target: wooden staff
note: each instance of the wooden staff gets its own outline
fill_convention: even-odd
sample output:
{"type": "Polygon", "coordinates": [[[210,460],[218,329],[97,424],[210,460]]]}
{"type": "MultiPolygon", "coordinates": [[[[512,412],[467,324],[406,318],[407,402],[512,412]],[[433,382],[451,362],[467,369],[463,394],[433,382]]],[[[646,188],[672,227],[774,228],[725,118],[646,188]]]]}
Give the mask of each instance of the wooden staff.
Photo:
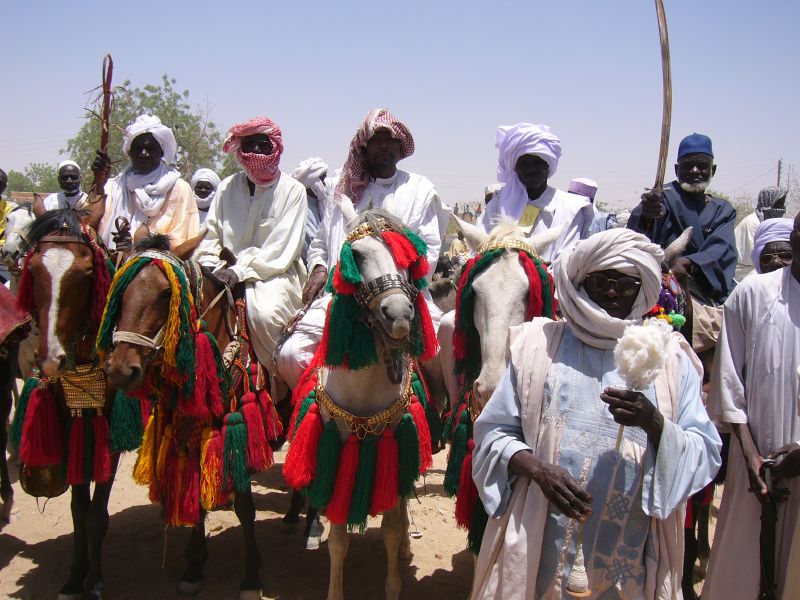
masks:
{"type": "MultiPolygon", "coordinates": [[[[112,87],[113,61],[110,54],[106,54],[103,60],[102,73],[102,96],[103,100],[101,116],[101,132],[100,151],[106,152],[108,144],[110,125],[110,115],[113,101],[112,96],[112,87]]],[[[103,196],[105,181],[95,179],[92,185],[92,191],[98,197],[103,196]]]]}
{"type": "MultiPolygon", "coordinates": [[[[663,103],[662,108],[662,122],[657,172],[652,191],[660,196],[662,193],[666,167],[671,126],[672,98],[671,72],[669,42],[665,10],[662,0],[655,0],[656,11],[658,22],[661,52],[662,72],[663,103]]],[[[662,205],[659,217],[663,216],[664,210],[662,205]]]]}

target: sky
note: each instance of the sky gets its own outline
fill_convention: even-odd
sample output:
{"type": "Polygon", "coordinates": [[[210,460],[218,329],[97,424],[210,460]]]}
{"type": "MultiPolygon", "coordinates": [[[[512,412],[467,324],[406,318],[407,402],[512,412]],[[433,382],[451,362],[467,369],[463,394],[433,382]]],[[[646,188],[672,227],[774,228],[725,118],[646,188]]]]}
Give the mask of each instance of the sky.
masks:
{"type": "MultiPolygon", "coordinates": [[[[343,163],[352,135],[370,108],[387,107],[412,130],[417,151],[399,167],[428,176],[448,204],[482,199],[484,186],[496,180],[497,151],[493,145],[497,126],[525,122],[549,125],[562,140],[563,156],[551,183],[564,189],[573,177],[591,177],[599,182],[598,201],[617,207],[633,206],[654,180],[661,132],[662,86],[659,42],[654,3],[649,0],[486,1],[320,2],[274,1],[73,2],[4,0],[0,9],[4,30],[0,43],[3,94],[0,98],[0,168],[22,170],[29,162],[57,162],[67,156],[58,153],[84,122],[87,91],[99,85],[103,54],[113,54],[115,83],[129,79],[134,87],[159,82],[163,73],[177,79],[177,88],[190,90],[190,104],[208,111],[221,130],[256,115],[267,115],[282,127],[285,149],[280,166],[288,172],[303,158],[320,155],[334,168],[343,163]]],[[[783,159],[783,182],[790,167],[800,176],[800,118],[797,113],[800,3],[795,0],[665,0],[672,56],[673,108],[667,180],[671,179],[680,138],[697,130],[712,137],[718,170],[711,187],[732,197],[755,196],[761,187],[776,184],[778,159],[783,159]]]]}

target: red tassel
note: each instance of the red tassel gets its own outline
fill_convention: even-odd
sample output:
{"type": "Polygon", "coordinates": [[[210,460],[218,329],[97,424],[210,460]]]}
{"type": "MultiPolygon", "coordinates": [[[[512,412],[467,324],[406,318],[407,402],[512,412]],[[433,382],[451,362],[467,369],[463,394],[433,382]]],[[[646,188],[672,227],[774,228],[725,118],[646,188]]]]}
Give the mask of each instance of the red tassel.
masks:
{"type": "Polygon", "coordinates": [[[25,257],[17,292],[17,307],[20,311],[34,315],[35,311],[35,303],[33,293],[33,282],[29,267],[29,261],[33,251],[31,251],[25,257]]]}
{"type": "Polygon", "coordinates": [[[542,283],[534,262],[525,252],[519,252],[518,255],[520,264],[525,272],[529,283],[526,313],[526,321],[531,320],[535,317],[541,316],[544,308],[544,301],[542,295],[542,283]]]}
{"type": "Polygon", "coordinates": [[[181,411],[186,415],[203,419],[207,418],[209,414],[209,405],[219,410],[215,414],[219,417],[222,413],[222,403],[216,373],[216,365],[210,343],[206,335],[202,332],[195,334],[195,378],[192,396],[182,396],[181,411]]]}
{"type": "Polygon", "coordinates": [[[351,434],[342,448],[337,475],[332,497],[325,513],[329,521],[333,524],[347,524],[352,494],[359,463],[360,445],[356,436],[351,434]]]}
{"type": "Polygon", "coordinates": [[[420,323],[422,330],[423,349],[422,360],[430,360],[435,357],[438,352],[438,342],[435,331],[425,298],[422,294],[418,294],[415,302],[418,313],[420,317],[420,323]]]}
{"type": "Polygon", "coordinates": [[[82,485],[85,481],[85,427],[84,420],[82,416],[73,417],[68,445],[67,482],[70,485],[82,485]]]}
{"type": "Polygon", "coordinates": [[[429,262],[426,256],[420,256],[416,262],[411,266],[410,271],[411,278],[414,280],[418,280],[426,276],[430,270],[429,262]]]}
{"type": "Polygon", "coordinates": [[[272,451],[268,444],[264,426],[263,414],[254,392],[248,392],[241,398],[241,410],[247,430],[247,460],[248,468],[252,471],[259,471],[267,469],[272,463],[272,451]]]}
{"type": "Polygon", "coordinates": [[[56,465],[62,463],[64,450],[62,426],[55,398],[50,387],[37,387],[31,394],[22,433],[19,454],[20,458],[23,463],[33,467],[42,467],[56,465]]]}
{"type": "Polygon", "coordinates": [[[159,482],[163,493],[163,504],[162,509],[165,522],[172,525],[180,525],[179,518],[180,499],[182,495],[180,476],[181,472],[177,452],[172,451],[166,458],[166,462],[164,476],[164,480],[159,482]]]}
{"type": "Polygon", "coordinates": [[[266,437],[267,441],[273,441],[278,439],[283,432],[283,427],[271,397],[265,388],[257,392],[257,396],[264,418],[266,437]]]}
{"type": "Polygon", "coordinates": [[[428,469],[432,466],[432,446],[430,432],[424,409],[416,396],[412,396],[411,403],[409,407],[409,411],[417,428],[419,441],[420,463],[420,474],[425,474],[428,469]]]}
{"type": "Polygon", "coordinates": [[[399,473],[399,447],[393,431],[386,427],[378,442],[375,476],[369,514],[373,516],[391,509],[397,504],[399,493],[398,489],[399,473]]]}
{"type": "Polygon", "coordinates": [[[287,436],[289,440],[293,439],[298,414],[304,400],[315,388],[317,383],[317,371],[313,370],[309,367],[304,373],[292,394],[292,401],[293,411],[289,426],[289,430],[287,436]]]}
{"type": "Polygon", "coordinates": [[[318,447],[323,428],[322,420],[316,403],[312,403],[289,447],[283,469],[283,475],[288,484],[295,489],[301,489],[309,485],[316,474],[318,447]]]}
{"type": "Polygon", "coordinates": [[[99,323],[102,319],[111,282],[111,277],[105,257],[102,250],[99,246],[93,245],[93,268],[94,272],[93,287],[93,293],[91,307],[91,318],[93,323],[99,323]]]}
{"type": "Polygon", "coordinates": [[[180,504],[180,519],[183,524],[194,524],[198,523],[200,519],[199,476],[199,464],[197,460],[190,457],[185,457],[182,472],[182,483],[183,487],[180,504]]]}
{"type": "Polygon", "coordinates": [[[473,514],[478,495],[477,488],[472,477],[472,459],[474,447],[474,442],[471,438],[468,442],[468,450],[463,461],[456,501],[455,512],[456,521],[458,526],[468,530],[471,526],[473,514]]]}
{"type": "Polygon", "coordinates": [[[337,264],[334,271],[333,284],[335,291],[340,294],[349,295],[354,294],[357,288],[356,285],[345,280],[341,273],[341,270],[339,264],[337,264]]]}
{"type": "Polygon", "coordinates": [[[410,241],[403,235],[399,233],[391,231],[385,231],[380,235],[392,254],[395,264],[401,269],[406,269],[417,261],[418,255],[416,249],[410,241]]]}
{"type": "Polygon", "coordinates": [[[92,479],[98,483],[103,483],[108,481],[111,475],[110,460],[109,437],[109,423],[107,418],[101,415],[94,415],[92,418],[93,422],[94,436],[93,471],[92,479]]]}

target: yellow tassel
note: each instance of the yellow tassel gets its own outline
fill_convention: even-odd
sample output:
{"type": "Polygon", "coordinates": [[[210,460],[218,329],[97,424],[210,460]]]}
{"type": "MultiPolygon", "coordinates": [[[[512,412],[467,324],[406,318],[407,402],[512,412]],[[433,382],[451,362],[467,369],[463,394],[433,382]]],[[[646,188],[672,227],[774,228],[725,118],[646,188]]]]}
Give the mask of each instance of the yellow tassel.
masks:
{"type": "Polygon", "coordinates": [[[146,427],[144,431],[142,441],[134,467],[133,474],[134,481],[140,485],[149,485],[153,477],[153,452],[155,421],[154,415],[152,413],[148,419],[146,427]]]}
{"type": "Polygon", "coordinates": [[[170,284],[171,290],[171,294],[169,310],[165,327],[164,338],[164,361],[171,366],[176,367],[176,355],[180,332],[180,306],[181,302],[180,287],[178,279],[175,274],[173,266],[165,262],[165,274],[170,284]]]}
{"type": "Polygon", "coordinates": [[[166,460],[169,447],[169,443],[172,437],[172,424],[167,424],[159,441],[158,455],[156,468],[159,485],[162,491],[167,489],[168,482],[165,481],[165,476],[166,460]]]}
{"type": "Polygon", "coordinates": [[[170,483],[169,485],[173,485],[176,491],[174,495],[171,518],[170,521],[173,526],[177,526],[192,525],[192,524],[183,522],[181,518],[180,509],[180,500],[184,492],[182,479],[186,460],[187,460],[185,453],[181,452],[179,456],[175,481],[170,483]]]}
{"type": "Polygon", "coordinates": [[[209,456],[209,447],[214,431],[210,428],[205,428],[202,433],[201,451],[200,495],[201,506],[206,510],[211,510],[216,506],[219,488],[221,483],[222,466],[218,456],[212,451],[209,456]]]}

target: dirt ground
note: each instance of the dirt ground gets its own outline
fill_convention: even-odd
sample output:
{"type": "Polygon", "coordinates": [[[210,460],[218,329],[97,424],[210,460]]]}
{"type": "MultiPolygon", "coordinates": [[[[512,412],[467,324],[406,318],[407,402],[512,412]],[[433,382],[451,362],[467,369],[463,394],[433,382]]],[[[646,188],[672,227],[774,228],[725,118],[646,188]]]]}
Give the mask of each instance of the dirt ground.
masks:
{"type": "MultiPolygon", "coordinates": [[[[176,588],[185,565],[183,553],[190,534],[188,529],[163,529],[157,506],[148,504],[146,488],[135,485],[131,477],[134,455],[129,453],[122,458],[109,503],[110,524],[103,551],[104,597],[115,600],[180,598],[176,588]]],[[[56,598],[58,590],[68,577],[71,555],[71,522],[68,492],[37,507],[36,501],[21,490],[12,466],[15,500],[11,523],[0,530],[0,598],[48,600],[56,598]]],[[[418,530],[421,536],[412,536],[413,561],[402,566],[403,599],[466,599],[472,576],[472,557],[466,549],[466,533],[454,527],[453,502],[443,492],[445,452],[435,455],[433,469],[417,487],[418,501],[410,501],[411,531],[418,530]]],[[[276,453],[276,465],[254,479],[253,494],[257,510],[256,533],[262,557],[263,596],[270,599],[301,600],[326,598],[329,562],[327,544],[311,552],[303,548],[301,527],[291,532],[280,520],[289,506],[290,494],[280,472],[285,453],[276,453]]],[[[236,598],[242,571],[243,542],[234,511],[211,512],[207,522],[209,557],[205,570],[206,580],[197,600],[236,598]]],[[[371,519],[365,535],[352,534],[345,572],[345,597],[365,600],[382,598],[386,566],[378,519],[371,519]]]]}

